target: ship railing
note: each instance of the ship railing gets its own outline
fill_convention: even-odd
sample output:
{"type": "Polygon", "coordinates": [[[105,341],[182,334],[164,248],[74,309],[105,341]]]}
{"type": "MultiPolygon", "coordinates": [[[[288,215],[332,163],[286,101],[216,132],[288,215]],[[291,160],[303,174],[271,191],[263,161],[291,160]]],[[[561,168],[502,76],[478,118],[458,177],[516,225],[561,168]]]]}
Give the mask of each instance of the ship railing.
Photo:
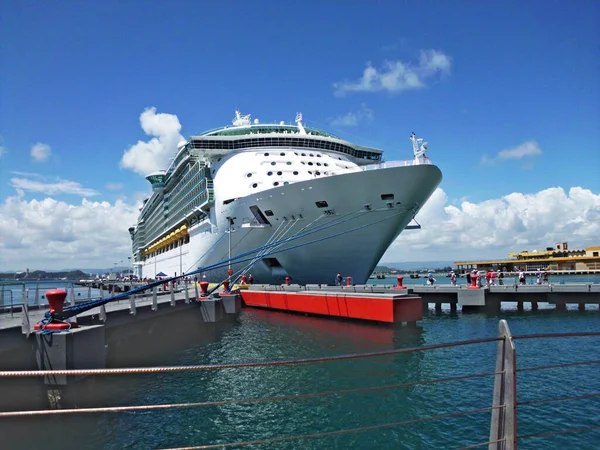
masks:
{"type": "MultiPolygon", "coordinates": [[[[548,371],[565,368],[575,368],[600,364],[600,360],[572,361],[549,365],[518,368],[515,340],[528,340],[600,337],[600,332],[556,333],[521,335],[512,335],[506,321],[500,320],[498,337],[493,337],[358,354],[348,354],[304,359],[200,365],[156,367],[34,371],[0,371],[0,378],[44,377],[59,376],[151,374],[225,370],[243,370],[249,368],[315,364],[418,353],[460,347],[469,347],[486,343],[496,343],[495,370],[402,383],[330,391],[251,398],[244,398],[199,402],[149,404],[141,405],[11,411],[0,412],[0,420],[9,418],[104,413],[119,413],[146,412],[170,409],[197,408],[238,404],[251,404],[301,400],[327,397],[336,398],[351,394],[405,389],[417,386],[437,385],[454,382],[465,382],[471,379],[494,379],[494,385],[491,404],[467,408],[456,407],[438,414],[394,422],[389,422],[330,431],[313,432],[307,434],[266,438],[185,448],[212,448],[241,447],[275,443],[294,442],[409,426],[425,422],[450,420],[463,416],[474,416],[484,413],[491,415],[488,441],[482,442],[462,442],[462,449],[482,448],[487,446],[489,450],[516,450],[519,441],[558,435],[580,434],[600,429],[600,421],[595,417],[589,417],[594,424],[582,427],[576,418],[571,419],[572,428],[541,430],[534,433],[517,434],[518,411],[522,408],[528,409],[537,405],[558,402],[579,402],[600,397],[600,392],[587,392],[583,394],[521,401],[517,395],[517,374],[526,372],[547,371],[543,383],[552,383],[552,378],[547,375],[548,371]]],[[[557,423],[557,419],[569,419],[554,412],[551,423],[557,423]]]]}

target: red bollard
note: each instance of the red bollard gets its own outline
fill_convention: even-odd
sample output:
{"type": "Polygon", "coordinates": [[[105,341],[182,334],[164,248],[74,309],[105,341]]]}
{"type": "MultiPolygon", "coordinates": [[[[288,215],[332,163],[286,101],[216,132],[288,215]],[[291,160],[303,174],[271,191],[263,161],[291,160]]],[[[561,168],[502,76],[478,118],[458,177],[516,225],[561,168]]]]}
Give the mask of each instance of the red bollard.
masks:
{"type": "Polygon", "coordinates": [[[229,269],[227,273],[228,273],[228,277],[231,277],[233,274],[234,273],[232,269],[229,269]]]}
{"type": "Polygon", "coordinates": [[[46,297],[48,301],[50,308],[50,313],[53,314],[57,312],[62,312],[65,300],[67,296],[67,291],[60,289],[53,289],[46,292],[46,297]]]}
{"type": "Polygon", "coordinates": [[[481,287],[477,286],[477,281],[478,277],[472,275],[471,278],[471,285],[466,288],[471,289],[478,289],[481,287]]]}
{"type": "Polygon", "coordinates": [[[206,281],[202,281],[201,283],[200,281],[200,286],[201,290],[200,297],[207,297],[208,295],[208,289],[209,283],[206,281]]]}
{"type": "Polygon", "coordinates": [[[285,277],[285,283],[288,287],[290,284],[290,279],[291,281],[290,277],[285,277]]]}
{"type": "Polygon", "coordinates": [[[394,287],[394,289],[407,289],[407,287],[405,286],[403,286],[403,276],[399,275],[398,277],[397,275],[397,286],[394,287]]]}
{"type": "Polygon", "coordinates": [[[346,286],[352,286],[352,277],[348,276],[347,278],[346,276],[346,286]]]}
{"type": "Polygon", "coordinates": [[[223,283],[223,292],[229,292],[230,290],[230,282],[229,280],[225,280],[223,283]]]}
{"type": "MultiPolygon", "coordinates": [[[[53,289],[46,292],[46,297],[49,304],[49,309],[51,314],[62,312],[65,300],[67,296],[67,291],[60,289],[53,289]]],[[[77,322],[72,323],[66,322],[56,322],[52,321],[45,324],[41,322],[34,325],[34,330],[52,330],[54,331],[67,330],[71,328],[77,328],[78,326],[77,322]]]]}
{"type": "Polygon", "coordinates": [[[244,286],[247,282],[247,277],[246,275],[242,275],[241,280],[241,284],[244,284],[244,286]]]}

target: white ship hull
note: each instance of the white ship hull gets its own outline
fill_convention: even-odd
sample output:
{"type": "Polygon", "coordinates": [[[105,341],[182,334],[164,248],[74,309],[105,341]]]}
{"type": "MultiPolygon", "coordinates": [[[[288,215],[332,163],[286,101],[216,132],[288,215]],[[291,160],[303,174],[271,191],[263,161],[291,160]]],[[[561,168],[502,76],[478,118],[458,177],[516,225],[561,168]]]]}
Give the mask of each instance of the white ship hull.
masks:
{"type": "MultiPolygon", "coordinates": [[[[189,228],[190,243],[149,258],[139,264],[138,275],[145,278],[155,278],[160,271],[170,276],[187,273],[228,259],[252,250],[261,248],[265,243],[295,236],[305,227],[306,236],[293,240],[271,250],[277,253],[265,254],[259,262],[245,272],[253,275],[256,284],[282,283],[288,275],[295,284],[332,284],[338,271],[345,277],[352,277],[355,284],[365,283],[384,253],[424,204],[439,184],[442,177],[440,170],[432,164],[410,164],[403,166],[357,171],[340,175],[322,177],[278,187],[239,198],[226,205],[220,205],[219,198],[208,219],[189,228]],[[249,208],[255,204],[263,212],[271,210],[274,215],[266,217],[270,225],[259,225],[249,208]],[[236,218],[230,234],[228,217],[236,218]],[[326,201],[328,206],[319,208],[315,202],[326,201]],[[306,233],[328,225],[332,226],[311,234],[306,233]]],[[[208,281],[219,282],[227,278],[227,267],[204,272],[208,281]]],[[[236,272],[243,269],[250,261],[234,263],[232,269],[236,272]]],[[[215,179],[215,192],[219,188],[215,179]]]]}

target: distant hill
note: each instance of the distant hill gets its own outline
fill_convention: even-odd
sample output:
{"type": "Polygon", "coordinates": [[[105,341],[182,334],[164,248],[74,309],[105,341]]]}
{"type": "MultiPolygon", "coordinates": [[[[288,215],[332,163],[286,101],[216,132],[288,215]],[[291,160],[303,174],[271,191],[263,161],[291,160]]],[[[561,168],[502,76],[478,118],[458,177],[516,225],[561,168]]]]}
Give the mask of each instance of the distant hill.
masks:
{"type": "Polygon", "coordinates": [[[0,273],[0,279],[9,280],[21,280],[25,281],[34,280],[54,280],[64,278],[71,280],[78,280],[88,278],[88,275],[80,270],[64,271],[55,271],[51,272],[47,271],[36,270],[28,273],[24,272],[12,273],[0,273]]]}

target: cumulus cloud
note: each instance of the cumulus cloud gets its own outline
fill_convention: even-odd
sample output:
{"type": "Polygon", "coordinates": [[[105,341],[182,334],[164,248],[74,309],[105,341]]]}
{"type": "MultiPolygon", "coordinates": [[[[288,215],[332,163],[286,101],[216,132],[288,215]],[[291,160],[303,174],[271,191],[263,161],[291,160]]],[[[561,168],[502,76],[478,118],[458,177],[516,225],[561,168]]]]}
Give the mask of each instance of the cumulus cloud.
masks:
{"type": "Polygon", "coordinates": [[[47,160],[51,154],[51,147],[47,144],[42,143],[38,142],[31,147],[31,155],[34,161],[41,162],[47,160]]]}
{"type": "Polygon", "coordinates": [[[121,190],[124,188],[124,184],[122,183],[107,183],[105,186],[105,188],[112,191],[116,191],[121,190]]]}
{"type": "Polygon", "coordinates": [[[112,204],[105,202],[92,202],[83,198],[80,204],[70,204],[50,198],[27,201],[20,195],[7,197],[0,207],[0,270],[49,269],[97,267],[102,266],[111,267],[113,262],[131,254],[131,240],[127,229],[129,224],[135,224],[138,212],[137,207],[119,200],[112,204]]]}
{"type": "Polygon", "coordinates": [[[343,81],[333,84],[335,95],[342,96],[349,92],[375,92],[379,91],[398,92],[423,88],[427,80],[436,76],[450,73],[452,62],[449,56],[440,51],[431,49],[421,51],[419,60],[417,64],[407,63],[399,60],[395,61],[385,61],[383,67],[379,69],[368,63],[361,77],[356,81],[343,81]]]}
{"type": "Polygon", "coordinates": [[[349,112],[344,115],[336,117],[330,121],[330,125],[335,126],[357,126],[360,122],[373,120],[374,114],[371,109],[367,108],[365,104],[362,104],[360,110],[353,112],[349,112]]]}
{"type": "Polygon", "coordinates": [[[483,155],[481,160],[482,164],[492,164],[503,161],[508,160],[522,159],[524,158],[537,156],[542,154],[542,151],[539,145],[536,141],[527,141],[513,148],[501,150],[495,157],[491,158],[486,155],[483,155]]]}
{"type": "Polygon", "coordinates": [[[13,177],[10,181],[10,186],[22,192],[36,192],[48,195],[52,195],[67,194],[83,196],[91,196],[98,195],[98,192],[92,189],[86,188],[77,182],[66,180],[58,179],[54,182],[47,182],[44,177],[36,174],[25,174],[38,179],[13,177]]]}
{"type": "Polygon", "coordinates": [[[458,207],[450,204],[444,191],[438,188],[417,216],[417,220],[423,227],[419,230],[405,230],[393,244],[382,260],[391,262],[435,259],[455,261],[470,258],[503,258],[513,251],[540,249],[567,240],[572,249],[599,244],[600,234],[600,195],[580,187],[573,187],[567,191],[560,187],[554,187],[531,194],[515,193],[477,203],[463,201],[458,207]]]}
{"type": "Polygon", "coordinates": [[[120,163],[121,168],[125,168],[130,169],[144,176],[154,171],[166,168],[170,158],[175,154],[178,142],[184,139],[180,134],[181,125],[176,115],[163,113],[156,113],[156,107],[151,107],[143,111],[140,116],[140,123],[143,130],[148,136],[154,136],[148,141],[139,141],[134,145],[125,151],[120,163]]]}

